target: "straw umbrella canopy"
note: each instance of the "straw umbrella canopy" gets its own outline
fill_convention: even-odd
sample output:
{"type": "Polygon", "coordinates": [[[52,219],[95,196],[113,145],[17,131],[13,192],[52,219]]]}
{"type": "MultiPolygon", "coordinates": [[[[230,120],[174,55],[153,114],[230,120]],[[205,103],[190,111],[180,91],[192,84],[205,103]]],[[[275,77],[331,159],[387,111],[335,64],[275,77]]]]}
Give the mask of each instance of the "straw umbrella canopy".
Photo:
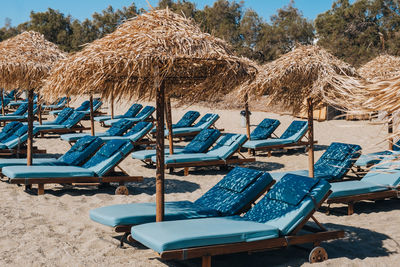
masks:
{"type": "Polygon", "coordinates": [[[323,104],[324,95],[336,95],[335,88],[331,83],[339,81],[334,78],[338,75],[353,76],[358,76],[355,69],[348,64],[338,59],[320,47],[308,45],[310,46],[300,46],[270,63],[263,65],[256,78],[253,82],[249,83],[241,88],[240,93],[242,96],[246,93],[260,96],[268,94],[268,103],[279,103],[282,107],[295,113],[307,109],[309,128],[308,132],[309,146],[309,173],[310,177],[314,177],[313,120],[313,108],[323,104]]]}
{"type": "Polygon", "coordinates": [[[33,90],[41,88],[43,79],[47,76],[50,70],[56,61],[65,57],[65,53],[60,50],[56,45],[46,40],[42,34],[32,31],[28,31],[6,40],[0,43],[0,87],[9,90],[16,88],[23,88],[28,90],[28,136],[27,165],[32,165],[32,141],[33,137],[32,133],[33,125],[33,90]]]}
{"type": "Polygon", "coordinates": [[[165,9],[166,10],[154,10],[131,19],[119,26],[116,31],[88,45],[81,51],[58,63],[49,77],[44,89],[48,98],[55,98],[60,95],[67,95],[87,93],[100,93],[104,99],[112,96],[117,100],[122,98],[133,99],[156,99],[157,128],[156,205],[157,222],[163,219],[164,205],[164,113],[165,95],[183,99],[188,103],[206,99],[215,99],[228,92],[242,82],[254,76],[256,71],[247,61],[234,56],[229,47],[224,41],[202,32],[198,26],[192,21],[165,9]]]}

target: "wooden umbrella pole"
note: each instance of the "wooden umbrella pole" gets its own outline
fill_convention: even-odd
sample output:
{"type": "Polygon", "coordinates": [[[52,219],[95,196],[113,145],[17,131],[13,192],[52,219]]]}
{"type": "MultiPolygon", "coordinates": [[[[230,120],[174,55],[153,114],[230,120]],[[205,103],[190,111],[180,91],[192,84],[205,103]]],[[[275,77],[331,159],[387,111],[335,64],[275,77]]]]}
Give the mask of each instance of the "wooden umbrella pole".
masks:
{"type": "MultiPolygon", "coordinates": [[[[246,125],[246,129],[248,140],[250,140],[250,116],[249,111],[248,98],[248,94],[246,94],[245,97],[245,113],[246,125]]],[[[250,154],[251,153],[251,149],[248,149],[248,153],[250,154]]]]}
{"type": "Polygon", "coordinates": [[[28,90],[28,130],[27,149],[27,166],[31,166],[32,165],[32,161],[33,137],[33,89],[29,89],[31,90],[28,90]]]}
{"type": "Polygon", "coordinates": [[[93,103],[93,95],[90,95],[90,115],[91,131],[91,135],[94,136],[95,136],[94,122],[94,118],[93,103]]]}
{"type": "Polygon", "coordinates": [[[313,119],[313,99],[308,97],[307,101],[308,121],[308,132],[309,146],[308,151],[309,165],[309,176],[314,179],[314,138],[313,119]]]}
{"type": "Polygon", "coordinates": [[[393,150],[393,136],[392,138],[393,130],[393,118],[391,113],[389,113],[388,116],[388,135],[389,133],[388,146],[389,150],[393,150]]]}
{"type": "Polygon", "coordinates": [[[174,152],[173,145],[172,124],[172,115],[171,102],[169,97],[166,97],[165,111],[166,121],[168,131],[169,147],[169,153],[171,156],[174,152]]]}
{"type": "Polygon", "coordinates": [[[164,109],[165,101],[164,82],[159,83],[158,68],[156,69],[155,86],[157,90],[156,103],[156,117],[157,115],[156,124],[156,186],[156,222],[161,222],[164,218],[164,179],[165,175],[164,156],[164,109]]]}
{"type": "Polygon", "coordinates": [[[110,105],[111,113],[111,119],[114,119],[114,98],[112,93],[111,95],[111,101],[110,105]]]}
{"type": "Polygon", "coordinates": [[[42,113],[40,101],[40,96],[38,92],[37,99],[38,114],[39,120],[39,124],[42,125],[42,113]]]}
{"type": "Polygon", "coordinates": [[[5,115],[5,111],[4,100],[4,89],[1,89],[1,105],[2,103],[1,111],[3,116],[5,115]]]}

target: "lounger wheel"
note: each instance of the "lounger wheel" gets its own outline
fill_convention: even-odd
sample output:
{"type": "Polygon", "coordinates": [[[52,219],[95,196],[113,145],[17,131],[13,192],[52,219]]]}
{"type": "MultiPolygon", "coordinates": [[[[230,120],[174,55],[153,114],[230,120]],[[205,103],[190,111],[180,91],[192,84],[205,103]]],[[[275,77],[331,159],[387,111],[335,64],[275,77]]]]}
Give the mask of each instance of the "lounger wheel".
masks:
{"type": "Polygon", "coordinates": [[[115,191],[115,194],[118,195],[129,195],[129,191],[127,187],[125,186],[118,186],[115,191]]]}
{"type": "Polygon", "coordinates": [[[317,246],[318,247],[313,248],[310,253],[309,256],[309,262],[311,263],[322,262],[328,259],[328,255],[325,249],[321,247],[317,246]]]}

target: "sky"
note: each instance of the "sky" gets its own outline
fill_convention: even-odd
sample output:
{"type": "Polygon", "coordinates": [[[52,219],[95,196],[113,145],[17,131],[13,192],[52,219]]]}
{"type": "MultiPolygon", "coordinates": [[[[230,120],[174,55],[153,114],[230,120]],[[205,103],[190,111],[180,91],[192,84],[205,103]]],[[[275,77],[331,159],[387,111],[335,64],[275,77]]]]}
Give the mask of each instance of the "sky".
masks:
{"type": "MultiPolygon", "coordinates": [[[[116,9],[120,8],[124,6],[129,6],[133,1],[138,8],[150,9],[148,3],[153,6],[157,6],[158,0],[70,0],[0,0],[0,27],[4,26],[6,18],[11,18],[11,26],[16,26],[21,23],[29,20],[30,11],[38,12],[42,12],[50,8],[58,10],[66,15],[70,15],[74,18],[82,21],[87,18],[91,18],[91,15],[95,12],[99,12],[111,5],[116,9]]],[[[270,16],[276,13],[276,10],[288,4],[291,0],[244,0],[244,8],[251,8],[267,21],[269,21],[270,16]]],[[[332,4],[335,0],[295,0],[295,6],[302,12],[304,16],[310,19],[314,19],[319,14],[331,8],[332,4]]],[[[212,6],[215,0],[190,0],[195,3],[198,9],[202,9],[205,5],[212,6]]]]}

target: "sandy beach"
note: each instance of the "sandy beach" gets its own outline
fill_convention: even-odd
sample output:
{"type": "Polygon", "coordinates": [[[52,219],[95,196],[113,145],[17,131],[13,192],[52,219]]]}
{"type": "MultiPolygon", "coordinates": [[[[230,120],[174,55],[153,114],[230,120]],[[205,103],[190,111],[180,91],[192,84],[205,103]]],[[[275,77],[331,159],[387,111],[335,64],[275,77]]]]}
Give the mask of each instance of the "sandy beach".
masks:
{"type": "MultiPolygon", "coordinates": [[[[118,248],[120,235],[115,233],[113,229],[93,222],[89,218],[89,210],[101,206],[123,203],[155,201],[155,169],[147,167],[140,161],[129,157],[121,163],[122,168],[132,175],[144,175],[144,182],[128,184],[130,196],[114,196],[114,188],[98,189],[94,186],[88,187],[64,188],[60,185],[46,185],[44,196],[38,196],[24,192],[23,187],[0,182],[0,223],[1,227],[0,236],[0,266],[200,266],[201,260],[177,261],[163,262],[158,259],[153,251],[137,243],[127,244],[124,249],[118,248]]],[[[378,203],[366,202],[355,204],[355,215],[347,216],[345,206],[334,205],[330,215],[320,212],[316,212],[316,217],[329,228],[342,229],[346,231],[345,238],[322,244],[329,254],[329,260],[312,266],[398,266],[400,259],[400,200],[384,200],[378,203]]],[[[323,122],[315,122],[315,138],[318,142],[315,156],[317,160],[329,144],[333,141],[360,144],[364,153],[379,151],[387,148],[387,144],[382,142],[387,132],[385,125],[370,124],[365,121],[332,120],[323,122]]],[[[213,168],[200,168],[191,171],[189,176],[183,176],[183,169],[173,174],[166,173],[166,201],[183,200],[195,200],[220,180],[228,172],[213,168]]],[[[237,254],[213,258],[213,266],[308,266],[308,251],[292,247],[288,249],[249,254],[237,254]]],[[[277,152],[268,157],[266,153],[257,153],[257,161],[246,166],[266,171],[280,171],[306,169],[308,161],[303,148],[286,152],[277,152]]],[[[246,129],[240,126],[240,110],[211,109],[200,106],[173,108],[173,123],[188,110],[197,110],[203,115],[208,112],[218,113],[220,118],[216,124],[217,128],[223,128],[226,132],[245,133],[246,129]]],[[[35,139],[35,145],[56,156],[66,152],[70,147],[68,143],[55,137],[35,139]]],[[[250,124],[255,125],[265,118],[279,119],[281,124],[276,131],[278,135],[283,132],[294,118],[292,116],[253,111],[250,124]]],[[[116,105],[116,114],[122,114],[129,106],[128,102],[116,105]]],[[[96,131],[106,131],[96,123],[96,131]]],[[[83,98],[74,103],[75,107],[83,98]]],[[[90,125],[87,120],[84,125],[90,125]]]]}

